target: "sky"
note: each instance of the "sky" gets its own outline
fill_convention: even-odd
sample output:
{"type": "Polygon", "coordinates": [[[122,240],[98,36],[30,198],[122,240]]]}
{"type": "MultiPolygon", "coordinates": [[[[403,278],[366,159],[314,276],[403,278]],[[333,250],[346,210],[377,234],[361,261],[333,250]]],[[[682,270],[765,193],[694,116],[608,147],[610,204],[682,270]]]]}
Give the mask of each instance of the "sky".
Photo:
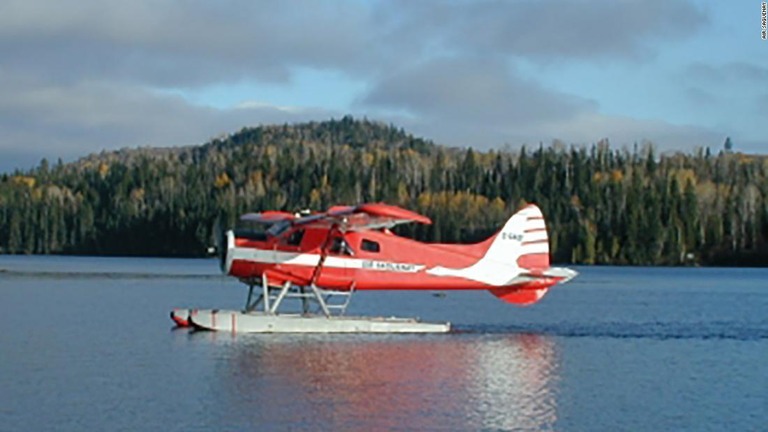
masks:
{"type": "Polygon", "coordinates": [[[33,167],[43,159],[71,161],[88,154],[127,147],[196,145],[249,126],[328,120],[346,115],[389,123],[440,144],[481,149],[512,148],[560,140],[566,144],[589,145],[607,137],[614,149],[652,142],[659,151],[691,151],[705,146],[719,151],[728,135],[737,151],[768,154],[768,41],[761,39],[761,0],[673,0],[418,0],[359,1],[149,0],[1,0],[0,5],[0,172],[33,167]]]}

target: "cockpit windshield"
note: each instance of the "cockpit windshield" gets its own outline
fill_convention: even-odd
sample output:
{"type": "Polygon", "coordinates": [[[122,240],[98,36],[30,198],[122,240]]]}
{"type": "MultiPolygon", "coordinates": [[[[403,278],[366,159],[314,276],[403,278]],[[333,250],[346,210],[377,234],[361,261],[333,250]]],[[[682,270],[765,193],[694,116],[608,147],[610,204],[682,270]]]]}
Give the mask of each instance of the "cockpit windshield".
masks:
{"type": "Polygon", "coordinates": [[[267,238],[267,231],[270,226],[271,225],[266,223],[247,220],[239,220],[236,224],[234,231],[235,236],[239,238],[245,238],[258,241],[265,241],[267,238]]]}
{"type": "Polygon", "coordinates": [[[271,236],[278,236],[287,230],[291,225],[290,221],[281,221],[274,224],[267,229],[266,233],[271,236]]]}

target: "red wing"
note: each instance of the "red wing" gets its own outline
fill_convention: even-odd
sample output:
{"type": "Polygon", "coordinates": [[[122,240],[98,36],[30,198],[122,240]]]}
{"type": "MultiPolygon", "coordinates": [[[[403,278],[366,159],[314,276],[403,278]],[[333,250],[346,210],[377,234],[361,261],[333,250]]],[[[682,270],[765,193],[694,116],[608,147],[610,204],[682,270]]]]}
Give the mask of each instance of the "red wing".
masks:
{"type": "Polygon", "coordinates": [[[290,213],[286,212],[276,211],[266,211],[259,213],[248,213],[240,216],[240,220],[258,223],[275,223],[283,221],[290,221],[296,219],[294,215],[290,213]]]}
{"type": "Polygon", "coordinates": [[[335,206],[324,213],[320,213],[296,219],[291,223],[295,226],[300,225],[318,227],[329,227],[335,224],[340,226],[347,230],[358,230],[388,228],[404,223],[416,222],[426,224],[431,224],[431,220],[427,217],[399,207],[380,203],[369,203],[356,206],[335,206]]]}
{"type": "Polygon", "coordinates": [[[426,224],[432,224],[431,220],[427,217],[400,207],[379,203],[360,204],[356,209],[360,212],[365,213],[373,217],[385,218],[389,218],[393,220],[400,220],[406,222],[416,222],[426,224]]]}

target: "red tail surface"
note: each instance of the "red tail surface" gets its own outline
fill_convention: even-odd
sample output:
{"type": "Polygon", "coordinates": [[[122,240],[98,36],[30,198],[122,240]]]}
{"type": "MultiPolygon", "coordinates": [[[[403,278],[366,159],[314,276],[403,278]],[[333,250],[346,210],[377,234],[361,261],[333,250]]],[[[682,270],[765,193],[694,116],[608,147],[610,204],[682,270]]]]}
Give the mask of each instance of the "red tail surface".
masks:
{"type": "Polygon", "coordinates": [[[508,262],[512,261],[519,270],[519,274],[510,285],[488,290],[493,294],[506,302],[518,305],[530,305],[541,299],[546,293],[549,287],[558,281],[543,275],[550,267],[549,244],[547,230],[543,214],[536,205],[528,205],[511,217],[499,233],[497,233],[488,251],[491,258],[508,262]]]}

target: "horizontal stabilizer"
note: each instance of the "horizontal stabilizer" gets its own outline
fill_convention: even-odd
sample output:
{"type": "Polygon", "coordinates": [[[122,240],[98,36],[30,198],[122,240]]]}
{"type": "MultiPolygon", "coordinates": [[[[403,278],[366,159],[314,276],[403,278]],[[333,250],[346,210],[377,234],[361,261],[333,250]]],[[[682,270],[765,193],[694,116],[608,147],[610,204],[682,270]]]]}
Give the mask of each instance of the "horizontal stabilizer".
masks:
{"type": "Polygon", "coordinates": [[[568,268],[558,267],[551,267],[545,270],[532,270],[520,274],[517,278],[527,278],[527,280],[533,280],[545,278],[555,279],[559,283],[564,283],[569,281],[578,275],[578,272],[568,268]]]}
{"type": "Polygon", "coordinates": [[[550,287],[559,283],[564,283],[575,277],[579,273],[568,268],[552,267],[542,271],[534,270],[522,273],[512,280],[513,286],[494,288],[489,290],[492,294],[506,302],[522,306],[526,306],[536,303],[544,297],[550,287]]]}

